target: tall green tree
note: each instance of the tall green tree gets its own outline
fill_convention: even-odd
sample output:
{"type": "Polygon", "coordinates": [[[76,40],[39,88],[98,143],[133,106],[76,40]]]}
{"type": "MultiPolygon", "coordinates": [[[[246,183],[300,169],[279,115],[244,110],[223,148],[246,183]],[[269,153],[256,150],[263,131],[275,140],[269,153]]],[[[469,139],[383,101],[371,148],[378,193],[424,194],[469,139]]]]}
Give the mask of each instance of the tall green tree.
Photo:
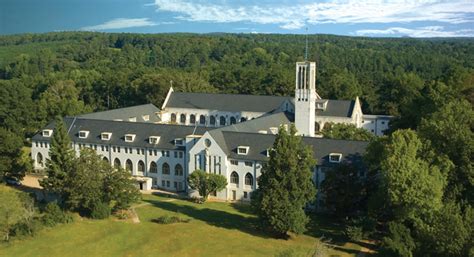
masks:
{"type": "Polygon", "coordinates": [[[139,191],[129,173],[121,168],[117,169],[113,168],[109,163],[104,161],[93,149],[86,148],[81,150],[80,156],[77,160],[71,172],[67,173],[67,185],[66,189],[68,196],[66,203],[69,208],[80,211],[90,215],[97,207],[107,207],[114,210],[126,209],[133,203],[137,201],[140,197],[139,191]]]}
{"type": "Polygon", "coordinates": [[[203,201],[207,200],[210,193],[214,192],[218,192],[224,189],[227,185],[227,180],[224,176],[217,174],[208,173],[204,171],[200,170],[196,170],[189,176],[188,181],[190,188],[198,191],[200,196],[202,197],[203,201]]]}
{"type": "Polygon", "coordinates": [[[21,180],[25,176],[25,172],[31,169],[31,159],[24,160],[22,152],[23,140],[18,136],[12,132],[1,127],[0,128],[0,179],[7,178],[21,180]]]}
{"type": "Polygon", "coordinates": [[[356,211],[365,210],[366,204],[366,191],[365,184],[363,180],[364,178],[359,177],[360,173],[358,168],[356,166],[348,164],[342,164],[325,173],[325,178],[321,185],[321,191],[324,195],[324,205],[331,213],[340,218],[347,217],[353,215],[356,211]]]}
{"type": "Polygon", "coordinates": [[[12,189],[2,185],[0,185],[0,232],[2,236],[4,241],[9,241],[13,226],[21,222],[29,222],[34,214],[34,211],[31,198],[26,194],[12,189]]]}
{"type": "Polygon", "coordinates": [[[446,179],[441,173],[438,167],[430,164],[421,158],[423,148],[422,143],[415,132],[411,130],[400,130],[395,132],[390,136],[383,152],[381,153],[383,157],[380,165],[381,171],[381,193],[385,198],[391,208],[396,219],[400,220],[413,219],[432,212],[441,208],[443,192],[446,181],[446,179]]]}
{"type": "Polygon", "coordinates": [[[75,153],[71,146],[71,141],[65,124],[62,118],[58,117],[55,122],[55,128],[53,132],[49,154],[49,159],[46,163],[46,171],[47,177],[40,181],[40,185],[47,191],[58,194],[66,200],[67,195],[66,186],[66,178],[69,172],[73,170],[75,163],[75,153]]]}
{"type": "Polygon", "coordinates": [[[288,131],[281,127],[275,139],[268,163],[263,166],[261,175],[258,179],[258,183],[259,187],[253,195],[252,200],[252,204],[259,218],[264,226],[281,235],[285,235],[289,232],[300,234],[304,232],[309,219],[306,215],[304,209],[315,197],[316,192],[316,188],[312,180],[312,169],[316,163],[312,156],[312,152],[310,148],[302,143],[302,138],[296,135],[296,129],[293,124],[288,131]]]}
{"type": "Polygon", "coordinates": [[[448,179],[448,186],[446,192],[447,196],[459,200],[467,200],[471,205],[474,204],[474,167],[473,163],[474,147],[474,111],[472,105],[465,100],[449,102],[438,111],[423,119],[420,125],[419,132],[422,138],[428,140],[438,155],[444,155],[448,156],[455,166],[454,172],[450,173],[448,179]]]}

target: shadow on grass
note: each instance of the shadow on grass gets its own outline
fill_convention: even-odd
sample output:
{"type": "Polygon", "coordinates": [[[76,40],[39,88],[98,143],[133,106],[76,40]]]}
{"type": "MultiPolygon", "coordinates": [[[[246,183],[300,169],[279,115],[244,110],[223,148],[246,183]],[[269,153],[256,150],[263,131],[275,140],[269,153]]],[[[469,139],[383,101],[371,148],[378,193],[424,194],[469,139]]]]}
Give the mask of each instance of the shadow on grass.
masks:
{"type": "Polygon", "coordinates": [[[240,230],[239,231],[264,238],[275,238],[270,235],[259,230],[257,226],[257,218],[253,217],[245,217],[241,215],[234,214],[224,211],[207,208],[198,208],[191,205],[184,205],[173,202],[167,202],[156,200],[144,200],[152,205],[165,210],[182,213],[194,219],[202,221],[210,225],[228,229],[240,230]]]}

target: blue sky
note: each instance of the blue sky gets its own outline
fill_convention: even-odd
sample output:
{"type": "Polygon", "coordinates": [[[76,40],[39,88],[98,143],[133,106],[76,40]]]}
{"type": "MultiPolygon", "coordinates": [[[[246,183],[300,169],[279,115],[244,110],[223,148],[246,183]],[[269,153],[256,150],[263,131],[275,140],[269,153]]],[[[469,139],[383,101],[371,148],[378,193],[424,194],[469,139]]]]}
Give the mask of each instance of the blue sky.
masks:
{"type": "Polygon", "coordinates": [[[317,33],[360,36],[395,37],[405,36],[416,37],[474,37],[474,0],[320,0],[316,1],[300,0],[248,1],[234,0],[64,0],[0,0],[0,34],[10,34],[58,31],[88,31],[154,33],[181,32],[206,33],[213,32],[246,33],[283,33],[304,34],[307,28],[309,34],[317,33]]]}

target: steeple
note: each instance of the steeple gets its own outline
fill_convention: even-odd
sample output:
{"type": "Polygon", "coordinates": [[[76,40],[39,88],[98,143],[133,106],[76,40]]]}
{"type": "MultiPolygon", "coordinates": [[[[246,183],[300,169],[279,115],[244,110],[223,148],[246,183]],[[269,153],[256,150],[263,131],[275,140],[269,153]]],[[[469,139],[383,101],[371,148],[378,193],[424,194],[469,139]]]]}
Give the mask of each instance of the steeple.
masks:
{"type": "Polygon", "coordinates": [[[314,62],[305,61],[305,62],[296,62],[296,75],[295,98],[295,125],[299,134],[307,136],[314,136],[315,122],[315,114],[316,100],[318,96],[316,92],[316,63],[314,62]]]}

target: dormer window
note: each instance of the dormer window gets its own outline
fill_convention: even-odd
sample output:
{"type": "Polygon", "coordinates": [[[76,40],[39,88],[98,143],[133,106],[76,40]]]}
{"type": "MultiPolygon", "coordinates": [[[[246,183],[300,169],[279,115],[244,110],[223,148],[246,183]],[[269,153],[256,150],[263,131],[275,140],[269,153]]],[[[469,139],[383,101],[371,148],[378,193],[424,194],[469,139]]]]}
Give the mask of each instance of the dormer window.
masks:
{"type": "Polygon", "coordinates": [[[88,137],[89,133],[89,131],[81,130],[81,132],[80,130],[78,134],[80,139],[81,138],[83,139],[88,137]]]}
{"type": "Polygon", "coordinates": [[[322,100],[316,102],[316,109],[321,110],[325,110],[327,105],[328,100],[327,102],[327,100],[320,101],[322,100]]]}
{"type": "Polygon", "coordinates": [[[130,117],[129,120],[131,122],[137,122],[137,118],[135,117],[130,117]]]}
{"type": "Polygon", "coordinates": [[[270,154],[273,150],[273,148],[270,148],[266,150],[266,157],[270,157],[270,154]]]}
{"type": "Polygon", "coordinates": [[[158,144],[160,139],[160,137],[158,136],[150,136],[149,139],[149,143],[152,144],[158,144]]]}
{"type": "Polygon", "coordinates": [[[183,146],[184,144],[184,140],[182,138],[178,138],[174,140],[174,144],[177,146],[183,146]]]}
{"type": "Polygon", "coordinates": [[[110,140],[110,139],[112,135],[112,133],[110,132],[105,132],[101,133],[101,140],[110,140]]]}
{"type": "Polygon", "coordinates": [[[125,142],[133,142],[135,138],[136,135],[134,134],[125,134],[125,142]]]}
{"type": "Polygon", "coordinates": [[[268,133],[267,130],[259,130],[258,133],[261,134],[267,134],[268,133]]]}
{"type": "Polygon", "coordinates": [[[249,147],[247,146],[239,146],[237,149],[237,153],[240,155],[247,155],[249,150],[249,147]]]}
{"type": "Polygon", "coordinates": [[[332,163],[340,163],[342,159],[342,154],[338,153],[330,153],[329,156],[329,162],[332,163]]]}
{"type": "Polygon", "coordinates": [[[42,132],[42,136],[45,137],[51,137],[51,136],[53,132],[53,130],[51,129],[44,129],[42,132]]]}
{"type": "Polygon", "coordinates": [[[143,115],[142,118],[144,121],[149,121],[150,117],[149,115],[143,115]]]}
{"type": "Polygon", "coordinates": [[[270,127],[269,130],[270,130],[272,134],[278,134],[278,127],[270,127]]]}

